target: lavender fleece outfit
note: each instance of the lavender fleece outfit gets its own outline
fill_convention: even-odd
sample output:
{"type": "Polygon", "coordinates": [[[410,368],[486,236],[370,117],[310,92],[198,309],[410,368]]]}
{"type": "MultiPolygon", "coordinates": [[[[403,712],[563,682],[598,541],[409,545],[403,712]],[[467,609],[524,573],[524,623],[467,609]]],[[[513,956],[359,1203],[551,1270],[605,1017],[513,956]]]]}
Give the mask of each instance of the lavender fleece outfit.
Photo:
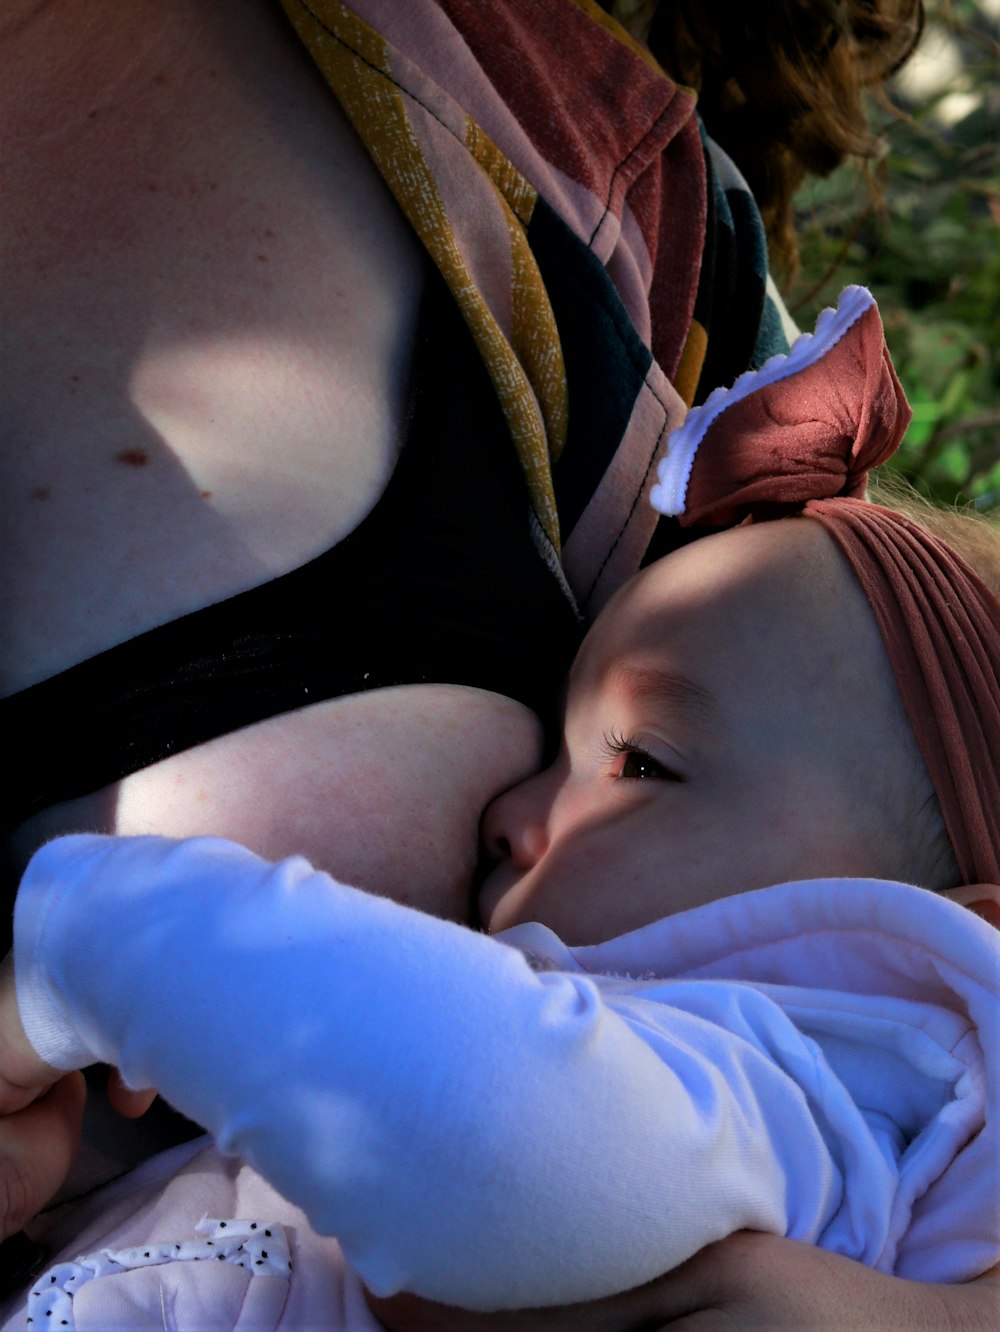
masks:
{"type": "MultiPolygon", "coordinates": [[[[791,1235],[907,1277],[954,1282],[979,1273],[998,1259],[998,934],[967,910],[908,885],[862,880],[813,880],[720,900],[594,947],[567,949],[544,926],[524,925],[495,940],[341,885],[297,858],[273,865],[226,841],[71,837],[48,844],[32,861],[18,896],[14,955],[25,1030],[41,1055],[61,1068],[114,1061],[133,1086],[153,1085],[215,1137],[192,1184],[170,1174],[168,1205],[125,1220],[103,1246],[193,1237],[203,1210],[226,1216],[202,1196],[206,1172],[252,1192],[258,1174],[294,1206],[292,1245],[312,1257],[295,1265],[289,1288],[306,1301],[312,1280],[359,1296],[355,1272],[379,1295],[403,1289],[481,1310],[583,1300],[642,1283],[736,1228],[751,1227],[791,1235]]],[[[145,1282],[177,1281],[175,1262],[138,1273],[145,1282]]]]}

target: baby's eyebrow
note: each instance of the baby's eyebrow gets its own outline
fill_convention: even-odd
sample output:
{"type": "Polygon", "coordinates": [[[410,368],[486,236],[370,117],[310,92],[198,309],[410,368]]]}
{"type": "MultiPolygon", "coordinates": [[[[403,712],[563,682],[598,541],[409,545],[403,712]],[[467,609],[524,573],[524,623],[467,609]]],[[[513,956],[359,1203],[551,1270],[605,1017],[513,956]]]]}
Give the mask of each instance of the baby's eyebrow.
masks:
{"type": "Polygon", "coordinates": [[[716,721],[718,717],[718,702],[712,693],[686,676],[665,668],[632,666],[626,663],[618,663],[610,672],[612,684],[634,702],[652,702],[689,715],[692,719],[703,723],[716,721]]]}

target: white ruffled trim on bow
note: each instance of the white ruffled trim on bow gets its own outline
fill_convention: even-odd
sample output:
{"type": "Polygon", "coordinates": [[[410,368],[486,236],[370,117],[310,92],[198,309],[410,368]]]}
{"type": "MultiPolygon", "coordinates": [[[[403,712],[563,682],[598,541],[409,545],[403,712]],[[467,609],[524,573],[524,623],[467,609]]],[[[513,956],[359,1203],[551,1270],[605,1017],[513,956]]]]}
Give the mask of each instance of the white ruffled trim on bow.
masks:
{"type": "Polygon", "coordinates": [[[683,423],[670,434],[665,454],[658,464],[658,481],[650,491],[650,503],[659,513],[672,517],[683,515],[689,482],[698,448],[709,428],[725,410],[748,397],[754,392],[791,376],[819,361],[875,303],[872,293],[862,286],[850,285],[841,292],[836,308],[828,307],[819,314],[814,332],[804,332],[795,340],[788,353],[778,353],[758,369],[745,372],[729,388],[717,387],[703,403],[689,412],[683,423]]]}

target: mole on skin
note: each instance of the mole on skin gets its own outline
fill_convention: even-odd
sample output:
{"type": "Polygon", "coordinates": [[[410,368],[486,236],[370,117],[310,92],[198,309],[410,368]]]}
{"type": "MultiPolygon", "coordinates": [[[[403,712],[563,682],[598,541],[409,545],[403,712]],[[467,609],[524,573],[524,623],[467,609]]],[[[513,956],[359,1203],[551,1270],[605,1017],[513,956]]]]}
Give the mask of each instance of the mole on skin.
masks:
{"type": "Polygon", "coordinates": [[[147,466],[149,461],[149,456],[146,450],[138,448],[131,448],[120,451],[116,456],[116,460],[124,465],[138,468],[147,466]]]}

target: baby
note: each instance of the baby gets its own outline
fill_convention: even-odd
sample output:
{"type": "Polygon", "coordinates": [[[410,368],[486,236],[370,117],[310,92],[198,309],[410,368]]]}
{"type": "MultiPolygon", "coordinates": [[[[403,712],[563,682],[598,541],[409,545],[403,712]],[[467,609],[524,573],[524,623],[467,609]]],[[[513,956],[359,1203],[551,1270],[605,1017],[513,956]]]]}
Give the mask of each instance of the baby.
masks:
{"type": "Polygon", "coordinates": [[[570,675],[560,755],[552,766],[496,799],[484,818],[487,844],[502,862],[486,881],[480,899],[484,923],[495,931],[529,919],[549,925],[567,944],[593,944],[715,899],[795,879],[866,876],[943,888],[959,882],[929,779],[896,689],[886,653],[864,594],[829,534],[817,523],[779,519],[696,541],[637,576],[605,609],[586,638],[570,675]]]}
{"type": "Polygon", "coordinates": [[[193,1241],[197,1216],[267,1215],[269,1234],[297,1227],[295,1273],[267,1270],[306,1289],[359,1280],[379,1297],[407,1290],[453,1305],[485,1310],[582,1301],[641,1284],[736,1228],[771,1229],[924,1281],[963,1281],[1000,1258],[996,1165],[1000,1143],[997,933],[959,901],[993,911],[1000,896],[1000,603],[964,562],[919,526],[859,499],[866,468],[896,447],[906,416],[870,298],[856,290],[788,357],[705,404],[672,442],[654,498],[701,525],[754,520],[696,540],[639,575],[600,614],[571,671],[561,751],[551,767],[497,799],[484,816],[485,841],[499,862],[481,887],[481,919],[502,942],[344,887],[297,859],[275,866],[221,840],[66,838],[42,848],[22,880],[15,923],[16,994],[0,990],[0,1093],[47,1084],[55,1070],[114,1062],[132,1086],[154,1085],[216,1140],[170,1176],[169,1201],[74,1236],[71,1261],[41,1278],[36,1299],[55,1312],[73,1306],[72,1284],[139,1276],[154,1310],[182,1257],[246,1258],[245,1245],[221,1251],[228,1223],[193,1241]]]}

